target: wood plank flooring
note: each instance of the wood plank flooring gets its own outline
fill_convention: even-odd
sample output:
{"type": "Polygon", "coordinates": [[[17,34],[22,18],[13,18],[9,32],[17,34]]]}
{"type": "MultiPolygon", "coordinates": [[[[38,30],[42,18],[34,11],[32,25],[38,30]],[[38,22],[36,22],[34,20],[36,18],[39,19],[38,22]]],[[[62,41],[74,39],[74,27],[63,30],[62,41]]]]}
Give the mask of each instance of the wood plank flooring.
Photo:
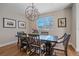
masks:
{"type": "MultiPolygon", "coordinates": [[[[0,47],[0,56],[27,56],[26,52],[23,50],[21,52],[17,46],[17,44],[10,44],[12,45],[3,46],[5,47],[0,47]]],[[[79,53],[77,53],[70,47],[68,47],[68,55],[70,56],[74,56],[79,55],[79,53]]],[[[64,54],[65,53],[61,52],[56,53],[59,55],[57,56],[64,56],[64,54]]],[[[56,52],[57,52],[57,51],[56,50],[56,52]]]]}

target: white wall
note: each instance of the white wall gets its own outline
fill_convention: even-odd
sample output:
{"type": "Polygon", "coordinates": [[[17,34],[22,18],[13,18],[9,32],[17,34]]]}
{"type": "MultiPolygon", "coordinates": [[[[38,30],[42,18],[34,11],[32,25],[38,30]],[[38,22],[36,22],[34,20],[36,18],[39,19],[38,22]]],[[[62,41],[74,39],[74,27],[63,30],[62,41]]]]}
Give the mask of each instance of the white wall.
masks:
{"type": "Polygon", "coordinates": [[[79,4],[76,4],[76,50],[79,51],[79,4]]]}
{"type": "MultiPolygon", "coordinates": [[[[15,36],[18,30],[19,31],[26,31],[24,32],[28,33],[28,22],[26,18],[24,17],[25,16],[15,12],[18,12],[15,10],[16,11],[11,10],[13,9],[8,6],[6,6],[0,5],[0,46],[2,46],[6,44],[13,43],[11,42],[16,42],[17,38],[15,36]],[[8,18],[10,18],[16,20],[16,22],[19,21],[25,21],[26,23],[26,28],[24,29],[20,28],[19,29],[17,25],[16,28],[3,28],[3,17],[8,18]]],[[[18,26],[18,23],[17,24],[18,26]]]]}
{"type": "Polygon", "coordinates": [[[73,14],[71,15],[73,15],[72,28],[72,39],[75,41],[72,43],[76,44],[74,45],[77,52],[78,51],[79,53],[79,3],[75,4],[73,4],[73,8],[72,12],[73,14]]]}
{"type": "Polygon", "coordinates": [[[72,40],[72,44],[75,49],[76,47],[76,4],[73,4],[72,9],[72,21],[71,25],[72,29],[70,30],[72,30],[71,34],[73,34],[71,36],[72,40]]]}

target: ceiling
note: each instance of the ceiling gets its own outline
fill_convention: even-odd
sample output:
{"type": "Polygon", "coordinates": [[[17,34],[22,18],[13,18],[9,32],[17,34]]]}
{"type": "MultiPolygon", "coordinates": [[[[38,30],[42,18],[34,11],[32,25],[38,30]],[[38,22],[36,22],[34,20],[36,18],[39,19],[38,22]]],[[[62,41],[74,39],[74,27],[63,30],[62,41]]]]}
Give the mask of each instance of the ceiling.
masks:
{"type": "MultiPolygon", "coordinates": [[[[63,9],[68,7],[72,4],[70,3],[34,3],[34,4],[39,11],[40,13],[44,13],[51,12],[63,9]]],[[[5,8],[12,10],[10,11],[15,11],[20,14],[25,14],[25,10],[27,6],[31,5],[31,3],[0,3],[0,7],[3,7],[0,9],[7,9],[5,8]]]]}

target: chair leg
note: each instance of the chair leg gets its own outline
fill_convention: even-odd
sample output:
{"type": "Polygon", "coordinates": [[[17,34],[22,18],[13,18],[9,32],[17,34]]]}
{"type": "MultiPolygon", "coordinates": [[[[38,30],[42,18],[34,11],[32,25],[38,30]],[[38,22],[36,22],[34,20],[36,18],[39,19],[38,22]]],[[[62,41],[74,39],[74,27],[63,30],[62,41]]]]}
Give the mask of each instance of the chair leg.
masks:
{"type": "Polygon", "coordinates": [[[68,56],[67,51],[66,49],[65,51],[64,51],[66,56],[68,56]]]}
{"type": "Polygon", "coordinates": [[[21,53],[21,46],[19,46],[19,49],[21,53]]]}
{"type": "Polygon", "coordinates": [[[20,53],[21,51],[21,46],[20,48],[20,53]]]}

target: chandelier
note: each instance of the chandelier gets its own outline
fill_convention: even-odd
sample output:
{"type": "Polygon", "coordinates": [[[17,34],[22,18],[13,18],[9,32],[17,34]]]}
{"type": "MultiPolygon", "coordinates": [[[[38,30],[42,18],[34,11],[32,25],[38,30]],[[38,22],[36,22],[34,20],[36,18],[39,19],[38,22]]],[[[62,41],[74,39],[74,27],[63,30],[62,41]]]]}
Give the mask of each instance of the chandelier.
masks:
{"type": "Polygon", "coordinates": [[[25,15],[27,19],[32,21],[37,20],[39,16],[39,13],[38,8],[37,10],[32,2],[32,5],[27,7],[25,10],[25,15]]]}

